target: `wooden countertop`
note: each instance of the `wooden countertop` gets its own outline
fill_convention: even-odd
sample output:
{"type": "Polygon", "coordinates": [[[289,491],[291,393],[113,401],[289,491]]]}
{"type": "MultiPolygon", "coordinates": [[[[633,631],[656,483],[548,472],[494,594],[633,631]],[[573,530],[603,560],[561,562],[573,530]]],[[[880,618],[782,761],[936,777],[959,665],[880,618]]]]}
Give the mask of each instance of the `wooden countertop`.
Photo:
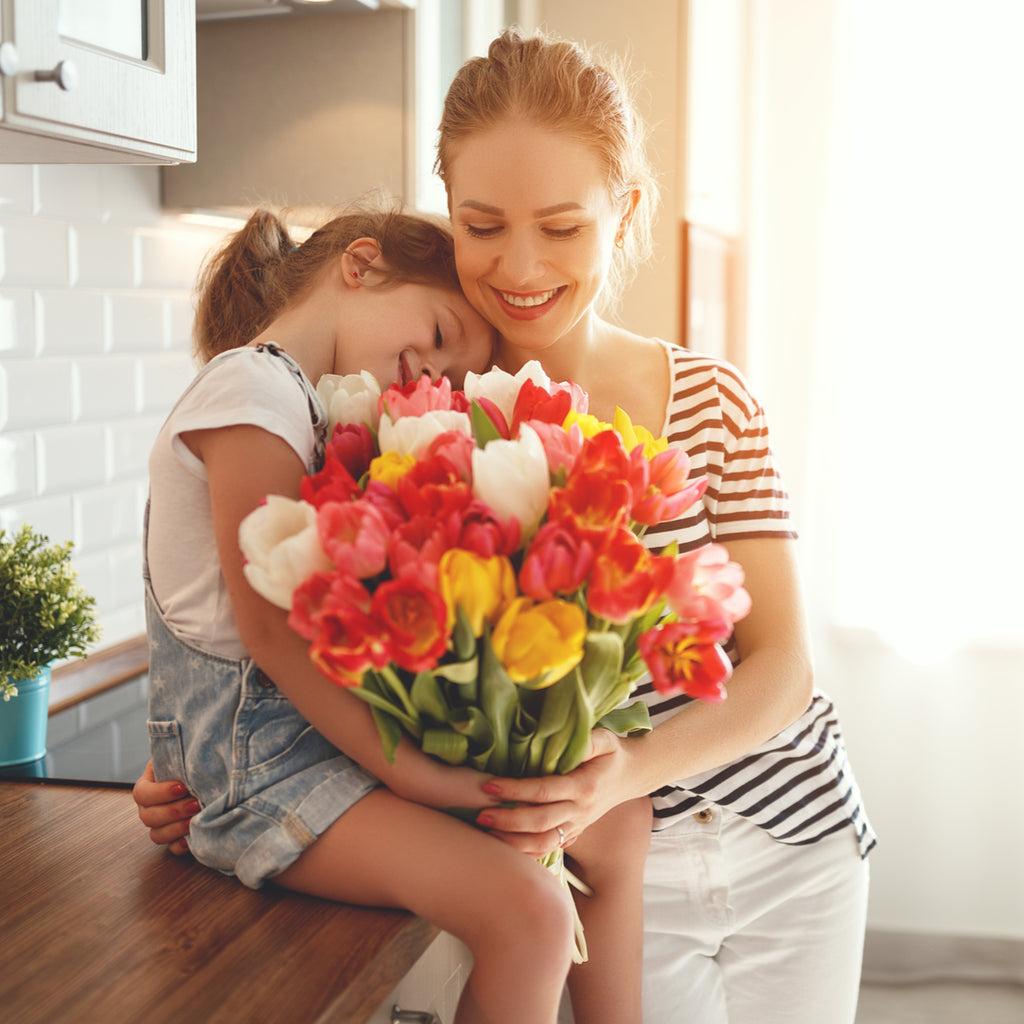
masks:
{"type": "Polygon", "coordinates": [[[154,846],[139,821],[128,789],[0,781],[0,1018],[19,1024],[205,1022],[363,1024],[438,935],[434,926],[406,912],[355,908],[268,888],[257,891],[154,846]]]}

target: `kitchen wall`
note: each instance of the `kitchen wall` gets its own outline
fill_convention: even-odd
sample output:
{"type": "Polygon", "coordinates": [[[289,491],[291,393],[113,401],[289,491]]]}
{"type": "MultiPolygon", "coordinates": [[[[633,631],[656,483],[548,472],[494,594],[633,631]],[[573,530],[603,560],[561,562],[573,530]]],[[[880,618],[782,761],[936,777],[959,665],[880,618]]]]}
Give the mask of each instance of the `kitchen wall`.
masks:
{"type": "Polygon", "coordinates": [[[11,531],[25,521],[55,541],[74,541],[74,563],[84,588],[95,596],[104,633],[101,645],[113,644],[144,632],[140,581],[142,516],[146,492],[147,456],[156,431],[190,374],[191,287],[202,256],[221,232],[163,216],[159,201],[159,171],[156,167],[89,165],[5,165],[0,151],[0,527],[11,531]]]}

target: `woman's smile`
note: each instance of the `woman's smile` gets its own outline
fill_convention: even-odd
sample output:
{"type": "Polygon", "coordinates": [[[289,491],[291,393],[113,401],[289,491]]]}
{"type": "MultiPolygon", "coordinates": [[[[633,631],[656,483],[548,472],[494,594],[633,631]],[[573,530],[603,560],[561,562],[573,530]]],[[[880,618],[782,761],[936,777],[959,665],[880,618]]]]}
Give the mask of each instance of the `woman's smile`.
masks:
{"type": "Polygon", "coordinates": [[[550,309],[565,290],[565,285],[543,291],[526,293],[505,291],[497,288],[492,289],[501,301],[506,315],[518,320],[531,320],[542,316],[550,309]]]}

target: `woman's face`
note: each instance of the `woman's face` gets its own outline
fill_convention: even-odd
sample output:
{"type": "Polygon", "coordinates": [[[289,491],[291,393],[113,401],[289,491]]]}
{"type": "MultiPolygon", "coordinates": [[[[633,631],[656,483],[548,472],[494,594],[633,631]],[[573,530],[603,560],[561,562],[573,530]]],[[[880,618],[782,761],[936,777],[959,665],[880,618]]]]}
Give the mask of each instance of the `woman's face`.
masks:
{"type": "Polygon", "coordinates": [[[540,351],[568,336],[593,316],[593,305],[605,280],[624,213],[613,202],[605,181],[605,168],[594,150],[564,134],[516,118],[458,141],[446,175],[458,273],[469,303],[495,326],[506,343],[528,351],[540,351]]]}
{"type": "Polygon", "coordinates": [[[426,372],[435,380],[442,375],[448,376],[456,387],[461,387],[467,371],[482,373],[492,364],[495,331],[470,305],[459,291],[436,286],[407,282],[392,287],[364,286],[353,292],[354,302],[346,302],[340,316],[338,342],[335,347],[334,373],[347,374],[369,370],[384,389],[392,383],[405,384],[426,372]]]}

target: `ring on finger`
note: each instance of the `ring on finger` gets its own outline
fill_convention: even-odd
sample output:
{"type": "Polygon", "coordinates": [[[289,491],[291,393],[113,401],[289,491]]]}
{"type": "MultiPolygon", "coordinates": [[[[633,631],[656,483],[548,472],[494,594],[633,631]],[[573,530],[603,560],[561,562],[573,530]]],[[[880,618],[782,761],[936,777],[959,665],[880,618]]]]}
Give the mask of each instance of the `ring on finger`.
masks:
{"type": "Polygon", "coordinates": [[[555,827],[559,837],[559,848],[564,848],[566,841],[566,835],[563,827],[560,825],[555,827]]]}

